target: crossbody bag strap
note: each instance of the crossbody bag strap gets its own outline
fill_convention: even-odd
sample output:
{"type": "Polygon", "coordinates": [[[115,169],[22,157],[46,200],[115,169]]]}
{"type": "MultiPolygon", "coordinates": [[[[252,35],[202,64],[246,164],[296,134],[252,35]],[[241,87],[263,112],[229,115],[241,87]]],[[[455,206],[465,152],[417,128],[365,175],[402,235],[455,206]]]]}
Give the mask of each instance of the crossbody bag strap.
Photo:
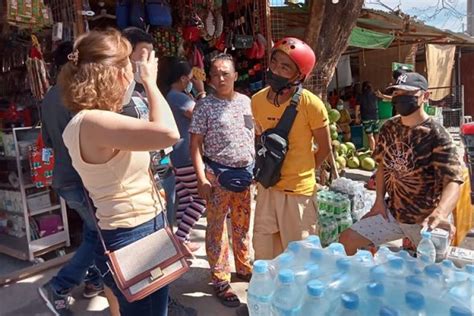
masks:
{"type": "MultiPolygon", "coordinates": [[[[91,199],[88,192],[85,187],[83,187],[84,193],[87,198],[86,197],[88,207],[93,218],[96,226],[99,238],[103,247],[106,253],[108,251],[101,231],[100,227],[99,227],[97,218],[94,211],[95,209],[91,202],[91,199]]],[[[163,211],[165,210],[164,205],[160,196],[158,189],[157,189],[152,171],[149,168],[150,182],[151,180],[152,189],[153,191],[152,196],[156,195],[158,198],[159,203],[163,211]]],[[[164,221],[166,222],[166,226],[170,226],[166,216],[163,214],[164,221]]],[[[156,206],[155,207],[155,218],[158,214],[158,210],[156,206]]]]}
{"type": "Polygon", "coordinates": [[[87,203],[89,209],[97,229],[98,235],[105,252],[107,252],[108,251],[102,234],[99,226],[97,218],[95,214],[95,208],[92,204],[91,199],[89,193],[86,189],[87,188],[83,187],[83,190],[86,197],[87,203]]]}
{"type": "Polygon", "coordinates": [[[285,110],[275,128],[279,131],[281,136],[287,137],[291,129],[295,119],[298,111],[297,107],[303,91],[303,86],[300,84],[291,99],[290,104],[285,110]]]}

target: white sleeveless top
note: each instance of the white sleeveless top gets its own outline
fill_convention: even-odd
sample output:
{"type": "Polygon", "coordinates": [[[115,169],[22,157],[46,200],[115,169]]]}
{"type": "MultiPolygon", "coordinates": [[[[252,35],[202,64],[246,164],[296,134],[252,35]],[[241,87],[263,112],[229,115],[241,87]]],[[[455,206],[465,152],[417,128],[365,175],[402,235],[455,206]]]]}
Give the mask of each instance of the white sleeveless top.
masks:
{"type": "Polygon", "coordinates": [[[99,110],[83,110],[73,117],[63,132],[63,139],[71,157],[73,166],[80,176],[96,208],[96,214],[100,228],[106,230],[135,227],[150,220],[162,211],[153,184],[149,171],[150,161],[150,156],[148,152],[128,151],[120,151],[106,163],[100,164],[91,164],[83,161],[79,141],[81,124],[85,114],[91,111],[101,111],[99,110]]]}

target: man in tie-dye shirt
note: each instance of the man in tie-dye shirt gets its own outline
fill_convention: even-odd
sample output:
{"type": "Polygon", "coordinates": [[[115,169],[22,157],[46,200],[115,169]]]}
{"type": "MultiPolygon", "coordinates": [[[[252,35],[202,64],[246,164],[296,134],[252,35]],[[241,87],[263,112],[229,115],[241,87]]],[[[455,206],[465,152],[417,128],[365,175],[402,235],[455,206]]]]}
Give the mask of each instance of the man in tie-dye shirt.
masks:
{"type": "Polygon", "coordinates": [[[373,155],[379,165],[376,176],[376,202],[368,214],[341,234],[340,241],[345,247],[348,254],[353,254],[360,248],[371,244],[378,245],[391,241],[407,237],[416,245],[421,240],[420,231],[424,226],[432,229],[439,227],[455,233],[450,218],[459,196],[459,189],[462,182],[462,168],[461,161],[451,137],[445,128],[424,112],[423,103],[429,99],[428,84],[425,78],[417,73],[405,73],[399,77],[396,84],[389,89],[393,90],[392,102],[399,115],[387,121],[380,130],[379,140],[373,155]]]}

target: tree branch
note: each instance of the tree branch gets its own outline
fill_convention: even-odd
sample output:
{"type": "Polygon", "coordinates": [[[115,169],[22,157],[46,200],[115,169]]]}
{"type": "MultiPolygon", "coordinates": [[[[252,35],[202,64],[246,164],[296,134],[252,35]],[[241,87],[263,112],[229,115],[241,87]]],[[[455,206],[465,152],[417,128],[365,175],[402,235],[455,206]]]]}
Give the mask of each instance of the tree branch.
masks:
{"type": "Polygon", "coordinates": [[[314,0],[310,2],[309,15],[309,20],[305,32],[304,40],[308,45],[314,49],[317,43],[324,18],[324,16],[326,5],[326,0],[314,0]]]}

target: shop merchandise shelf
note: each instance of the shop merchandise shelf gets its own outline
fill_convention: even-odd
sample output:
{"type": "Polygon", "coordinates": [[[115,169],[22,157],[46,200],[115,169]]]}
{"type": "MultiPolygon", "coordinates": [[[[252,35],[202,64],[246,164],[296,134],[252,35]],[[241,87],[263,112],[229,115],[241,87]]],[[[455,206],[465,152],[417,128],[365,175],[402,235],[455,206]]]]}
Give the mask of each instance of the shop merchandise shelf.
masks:
{"type": "Polygon", "coordinates": [[[59,201],[59,203],[51,205],[49,201],[40,200],[32,202],[32,195],[43,191],[47,193],[48,188],[38,188],[37,190],[31,191],[36,186],[28,180],[30,172],[29,165],[29,158],[25,153],[20,151],[20,145],[30,142],[35,142],[40,132],[40,128],[25,127],[12,129],[10,139],[13,139],[16,157],[1,156],[0,161],[7,161],[2,164],[2,168],[6,167],[8,172],[14,172],[18,175],[19,185],[16,187],[8,183],[0,183],[0,190],[16,191],[20,192],[22,213],[0,210],[6,213],[22,216],[24,221],[24,226],[25,236],[21,238],[11,236],[4,233],[0,233],[0,252],[23,260],[35,261],[35,258],[48,252],[64,247],[70,246],[69,229],[67,218],[65,201],[62,199],[53,197],[52,201],[59,201]],[[38,239],[32,238],[31,224],[35,226],[32,217],[49,212],[58,210],[61,217],[63,228],[57,233],[38,239]],[[31,210],[28,206],[32,203],[41,203],[39,204],[32,204],[42,208],[31,210]]]}
{"type": "Polygon", "coordinates": [[[26,237],[16,237],[8,235],[4,233],[0,233],[0,252],[13,257],[23,260],[29,260],[28,247],[28,241],[26,237]]]}
{"type": "Polygon", "coordinates": [[[55,210],[62,208],[61,207],[61,205],[55,205],[50,207],[37,210],[31,211],[30,212],[30,216],[34,216],[38,215],[55,210]]]}

